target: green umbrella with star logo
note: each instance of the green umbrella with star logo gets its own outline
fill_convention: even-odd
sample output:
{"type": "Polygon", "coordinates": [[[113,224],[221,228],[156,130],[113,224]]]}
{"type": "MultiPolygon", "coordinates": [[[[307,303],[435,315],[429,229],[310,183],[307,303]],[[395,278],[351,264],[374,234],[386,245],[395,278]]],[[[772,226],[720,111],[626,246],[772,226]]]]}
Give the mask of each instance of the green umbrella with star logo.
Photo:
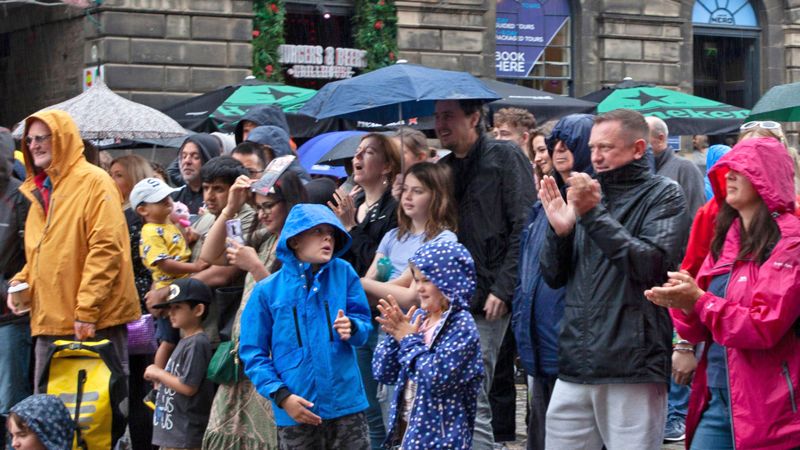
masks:
{"type": "Polygon", "coordinates": [[[663,119],[669,128],[670,135],[722,134],[737,130],[749,114],[749,110],[673,90],[629,82],[625,82],[618,87],[602,89],[582,98],[600,102],[596,111],[600,114],[618,109],[629,109],[637,111],[646,116],[654,116],[663,119]],[[597,98],[604,95],[604,98],[597,98]]]}

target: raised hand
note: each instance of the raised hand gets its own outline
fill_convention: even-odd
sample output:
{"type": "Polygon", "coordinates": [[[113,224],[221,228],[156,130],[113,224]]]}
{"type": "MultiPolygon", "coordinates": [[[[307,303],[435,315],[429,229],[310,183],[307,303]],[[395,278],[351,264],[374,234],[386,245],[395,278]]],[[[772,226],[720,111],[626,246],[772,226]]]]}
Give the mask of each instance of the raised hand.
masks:
{"type": "Polygon", "coordinates": [[[549,223],[558,236],[566,236],[570,234],[574,228],[576,221],[576,214],[572,207],[566,203],[559,192],[558,187],[554,178],[550,176],[544,176],[540,186],[539,196],[549,223]]]}
{"type": "Polygon", "coordinates": [[[570,178],[566,181],[569,186],[567,190],[567,201],[577,216],[582,216],[599,204],[601,197],[601,190],[599,182],[593,179],[588,175],[584,173],[573,173],[570,178]]]}
{"type": "Polygon", "coordinates": [[[422,322],[422,317],[418,316],[414,321],[412,319],[418,307],[412,306],[407,313],[403,313],[393,296],[389,295],[387,297],[388,301],[384,299],[379,299],[378,309],[382,316],[376,317],[376,321],[381,324],[381,328],[388,334],[392,335],[399,343],[406,335],[413,334],[418,332],[422,322]]]}
{"type": "Polygon", "coordinates": [[[335,320],[334,319],[333,327],[339,335],[342,341],[346,341],[350,339],[352,332],[352,325],[350,319],[344,315],[344,311],[340,309],[335,320]]]}
{"type": "Polygon", "coordinates": [[[327,205],[337,216],[347,231],[356,226],[355,218],[356,210],[352,194],[348,195],[342,188],[338,188],[334,193],[334,202],[328,201],[327,205]]]}

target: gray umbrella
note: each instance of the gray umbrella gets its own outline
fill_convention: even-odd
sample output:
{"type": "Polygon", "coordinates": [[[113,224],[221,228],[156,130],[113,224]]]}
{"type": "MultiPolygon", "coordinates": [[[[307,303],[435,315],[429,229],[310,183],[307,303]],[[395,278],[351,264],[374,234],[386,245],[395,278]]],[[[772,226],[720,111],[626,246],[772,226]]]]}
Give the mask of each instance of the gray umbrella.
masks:
{"type": "MultiPolygon", "coordinates": [[[[185,129],[170,117],[152,108],[126,99],[111,91],[102,81],[98,81],[89,89],[77,96],[41,110],[64,110],[74,119],[83,139],[95,140],[108,139],[127,139],[132,140],[174,138],[188,135],[185,129]]],[[[17,139],[21,138],[24,131],[24,121],[16,127],[13,134],[17,139]]]]}

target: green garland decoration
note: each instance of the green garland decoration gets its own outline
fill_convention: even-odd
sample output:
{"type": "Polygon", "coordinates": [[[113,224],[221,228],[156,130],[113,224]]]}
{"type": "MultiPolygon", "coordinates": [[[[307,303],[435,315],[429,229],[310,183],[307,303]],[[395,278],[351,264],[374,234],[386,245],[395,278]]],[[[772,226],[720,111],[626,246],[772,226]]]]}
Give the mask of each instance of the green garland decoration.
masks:
{"type": "MultiPolygon", "coordinates": [[[[394,0],[356,0],[355,9],[356,13],[353,18],[355,47],[368,51],[366,72],[393,64],[397,59],[397,18],[394,0]]],[[[254,0],[254,28],[252,33],[253,63],[253,73],[257,78],[274,82],[283,82],[283,75],[279,61],[278,47],[284,43],[284,23],[286,14],[284,0],[254,0]]]]}
{"type": "Polygon", "coordinates": [[[366,72],[393,64],[397,59],[397,18],[394,0],[356,0],[355,5],[356,14],[353,19],[355,44],[357,48],[367,50],[367,67],[364,71],[366,72]]]}
{"type": "Polygon", "coordinates": [[[283,82],[283,76],[279,61],[278,47],[284,43],[284,24],[286,12],[283,0],[257,0],[253,1],[254,9],[254,16],[252,38],[253,60],[253,73],[257,78],[273,82],[283,82]]]}

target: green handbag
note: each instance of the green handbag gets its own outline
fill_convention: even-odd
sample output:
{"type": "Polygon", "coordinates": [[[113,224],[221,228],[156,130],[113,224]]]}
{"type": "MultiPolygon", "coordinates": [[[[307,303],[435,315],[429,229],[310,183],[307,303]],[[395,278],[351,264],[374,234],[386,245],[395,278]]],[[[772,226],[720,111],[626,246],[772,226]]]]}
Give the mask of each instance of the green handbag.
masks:
{"type": "Polygon", "coordinates": [[[233,385],[238,383],[240,369],[237,348],[234,341],[226,341],[220,343],[217,349],[212,357],[207,370],[207,378],[217,384],[233,385]]]}

